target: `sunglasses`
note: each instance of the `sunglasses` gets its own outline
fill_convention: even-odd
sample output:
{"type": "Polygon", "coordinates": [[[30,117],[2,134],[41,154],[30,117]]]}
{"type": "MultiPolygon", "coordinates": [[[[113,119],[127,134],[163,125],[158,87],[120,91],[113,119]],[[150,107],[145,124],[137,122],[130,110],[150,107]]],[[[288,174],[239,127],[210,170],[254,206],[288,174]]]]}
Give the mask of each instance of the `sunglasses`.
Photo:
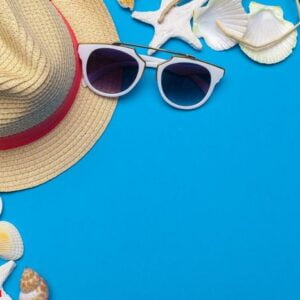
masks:
{"type": "Polygon", "coordinates": [[[146,67],[157,69],[157,82],[160,93],[166,103],[175,108],[185,110],[190,110],[198,108],[205,104],[208,100],[213,92],[217,83],[222,79],[225,73],[225,69],[199,60],[191,56],[178,53],[166,50],[146,47],[138,45],[119,43],[110,45],[108,44],[83,44],[79,45],[79,55],[83,64],[83,73],[84,85],[97,94],[106,97],[119,97],[128,94],[137,84],[140,80],[144,72],[146,67]],[[172,54],[175,55],[167,60],[145,55],[140,55],[136,52],[135,47],[139,48],[152,49],[172,54]]]}

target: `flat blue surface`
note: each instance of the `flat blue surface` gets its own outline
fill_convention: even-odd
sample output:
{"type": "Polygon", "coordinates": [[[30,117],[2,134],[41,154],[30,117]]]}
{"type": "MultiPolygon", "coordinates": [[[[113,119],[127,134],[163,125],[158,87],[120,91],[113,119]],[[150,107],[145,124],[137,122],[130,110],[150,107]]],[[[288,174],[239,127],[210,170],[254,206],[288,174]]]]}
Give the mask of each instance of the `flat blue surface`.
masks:
{"type": "MultiPolygon", "coordinates": [[[[170,49],[191,53],[202,59],[226,67],[226,76],[207,105],[193,112],[176,111],[163,103],[155,84],[154,70],[147,71],[142,81],[133,93],[121,99],[110,126],[95,148],[77,165],[54,181],[32,190],[4,195],[5,211],[2,218],[16,224],[24,237],[26,253],[5,287],[17,300],[19,276],[26,265],[34,268],[46,277],[51,287],[52,300],[102,299],[109,300],[289,300],[300,299],[300,187],[300,128],[299,49],[284,63],[271,67],[261,66],[252,62],[237,48],[221,53],[214,52],[205,46],[202,52],[197,52],[181,42],[173,40],[165,46],[170,49]]],[[[152,28],[132,20],[128,11],[119,8],[114,0],[106,0],[123,41],[146,44],[152,39],[152,28]]],[[[282,5],[289,20],[296,22],[297,16],[293,1],[278,0],[264,2],[282,5]]],[[[137,0],[137,10],[157,9],[160,0],[137,0]]]]}

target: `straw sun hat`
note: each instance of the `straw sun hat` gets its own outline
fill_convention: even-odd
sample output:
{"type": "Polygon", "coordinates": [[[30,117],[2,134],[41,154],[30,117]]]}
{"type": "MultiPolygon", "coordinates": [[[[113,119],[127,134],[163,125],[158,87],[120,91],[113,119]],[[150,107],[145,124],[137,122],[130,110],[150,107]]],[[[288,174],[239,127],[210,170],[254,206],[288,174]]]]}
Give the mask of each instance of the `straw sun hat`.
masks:
{"type": "Polygon", "coordinates": [[[72,166],[86,154],[100,137],[110,120],[117,101],[100,97],[81,85],[81,67],[77,52],[78,43],[111,43],[117,41],[117,35],[111,18],[102,0],[15,0],[0,0],[1,5],[0,16],[0,192],[14,191],[33,187],[52,179],[72,166]]]}

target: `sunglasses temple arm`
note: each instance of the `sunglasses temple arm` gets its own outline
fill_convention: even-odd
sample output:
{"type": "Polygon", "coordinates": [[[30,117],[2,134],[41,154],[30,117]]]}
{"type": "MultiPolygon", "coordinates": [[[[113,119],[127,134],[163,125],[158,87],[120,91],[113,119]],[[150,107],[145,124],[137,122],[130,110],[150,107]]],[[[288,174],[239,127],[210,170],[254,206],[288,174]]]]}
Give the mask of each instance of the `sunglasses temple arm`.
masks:
{"type": "Polygon", "coordinates": [[[82,77],[81,83],[82,87],[86,88],[87,86],[87,85],[86,81],[84,77],[82,77]]]}
{"type": "Polygon", "coordinates": [[[165,62],[165,60],[163,59],[158,58],[150,56],[144,55],[140,55],[141,57],[145,62],[147,67],[152,68],[156,68],[161,64],[165,62]]]}

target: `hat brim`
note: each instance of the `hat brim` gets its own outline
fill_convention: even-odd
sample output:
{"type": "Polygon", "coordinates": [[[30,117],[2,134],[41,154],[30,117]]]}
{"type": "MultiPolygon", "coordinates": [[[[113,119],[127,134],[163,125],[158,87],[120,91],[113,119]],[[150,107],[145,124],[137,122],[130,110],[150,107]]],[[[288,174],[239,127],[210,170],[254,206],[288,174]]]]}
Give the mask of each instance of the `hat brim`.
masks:
{"type": "MultiPolygon", "coordinates": [[[[5,151],[0,151],[0,192],[8,192],[31,188],[44,183],[54,178],[62,173],[78,162],[94,145],[101,136],[106,128],[113,114],[117,103],[117,99],[109,99],[96,95],[87,88],[81,86],[74,103],[64,120],[60,122],[58,126],[45,136],[39,140],[25,146],[5,151]]],[[[79,43],[111,43],[118,40],[116,29],[103,1],[97,0],[55,0],[52,1],[71,26],[76,36],[79,43]]]]}

